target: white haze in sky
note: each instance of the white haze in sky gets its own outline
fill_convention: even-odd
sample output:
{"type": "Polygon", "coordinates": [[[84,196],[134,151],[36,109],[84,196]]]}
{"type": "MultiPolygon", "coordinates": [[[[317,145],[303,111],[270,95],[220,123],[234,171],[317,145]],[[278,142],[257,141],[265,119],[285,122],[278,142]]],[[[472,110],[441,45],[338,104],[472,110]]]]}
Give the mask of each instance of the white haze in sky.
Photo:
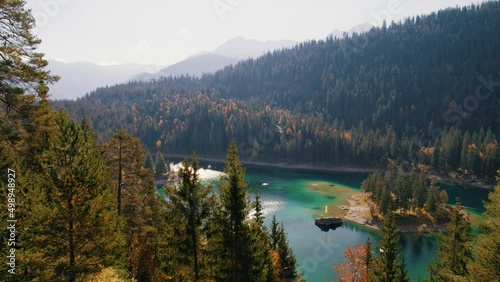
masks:
{"type": "Polygon", "coordinates": [[[298,41],[324,38],[334,30],[347,30],[359,24],[368,23],[379,26],[385,18],[388,22],[410,16],[428,13],[443,8],[467,5],[480,2],[476,0],[362,0],[355,1],[335,0],[163,0],[27,0],[27,7],[31,9],[37,22],[36,34],[43,40],[39,50],[46,54],[46,58],[69,62],[84,61],[107,65],[123,63],[137,63],[155,65],[170,65],[200,51],[212,50],[224,42],[237,36],[261,41],[287,39],[298,41]]]}

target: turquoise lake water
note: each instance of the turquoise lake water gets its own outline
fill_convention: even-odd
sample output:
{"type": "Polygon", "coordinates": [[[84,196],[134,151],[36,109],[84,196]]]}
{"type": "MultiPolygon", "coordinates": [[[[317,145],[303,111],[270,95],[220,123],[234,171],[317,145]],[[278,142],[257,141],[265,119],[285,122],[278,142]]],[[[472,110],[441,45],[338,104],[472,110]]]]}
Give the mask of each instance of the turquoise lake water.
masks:
{"type": "MultiPolygon", "coordinates": [[[[374,249],[380,237],[378,232],[356,224],[345,221],[343,225],[335,230],[324,232],[314,225],[314,218],[322,213],[325,205],[333,209],[337,199],[343,196],[335,193],[335,187],[344,187],[342,191],[359,191],[360,183],[369,174],[359,173],[331,172],[282,168],[263,166],[247,165],[247,176],[250,188],[258,188],[261,194],[266,217],[265,223],[269,226],[273,213],[284,224],[288,237],[306,281],[332,281],[337,280],[332,265],[343,261],[343,253],[347,246],[365,243],[368,237],[372,241],[374,249]],[[311,186],[317,183],[322,183],[331,187],[333,192],[327,195],[311,190],[311,186]]],[[[412,281],[416,281],[420,278],[426,278],[427,268],[437,248],[436,235],[409,233],[402,233],[400,242],[407,266],[407,271],[412,281]]],[[[487,199],[488,191],[449,185],[440,184],[441,188],[447,191],[451,200],[460,197],[463,206],[467,207],[470,212],[478,214],[484,210],[482,201],[487,199]]],[[[212,169],[222,170],[223,163],[205,162],[201,161],[202,167],[212,164],[212,169]]]]}

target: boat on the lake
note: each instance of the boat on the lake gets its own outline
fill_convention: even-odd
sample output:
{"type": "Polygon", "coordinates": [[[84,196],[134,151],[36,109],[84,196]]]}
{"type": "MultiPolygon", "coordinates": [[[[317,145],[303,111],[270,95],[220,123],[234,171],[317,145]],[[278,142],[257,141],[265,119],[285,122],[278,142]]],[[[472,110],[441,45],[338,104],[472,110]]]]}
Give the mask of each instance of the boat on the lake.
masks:
{"type": "Polygon", "coordinates": [[[327,217],[320,216],[320,217],[315,219],[315,225],[319,227],[322,231],[326,231],[325,232],[331,229],[334,230],[338,227],[342,225],[342,219],[338,217],[327,217]]]}

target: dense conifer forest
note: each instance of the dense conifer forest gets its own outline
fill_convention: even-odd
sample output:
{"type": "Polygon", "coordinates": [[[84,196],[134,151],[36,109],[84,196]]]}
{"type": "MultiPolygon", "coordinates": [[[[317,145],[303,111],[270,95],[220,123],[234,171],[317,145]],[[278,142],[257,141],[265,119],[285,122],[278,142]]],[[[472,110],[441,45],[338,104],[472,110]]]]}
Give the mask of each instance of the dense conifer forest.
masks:
{"type": "MultiPolygon", "coordinates": [[[[259,191],[252,199],[240,156],[256,160],[314,163],[341,165],[385,166],[388,162],[424,164],[444,173],[459,172],[493,183],[500,164],[500,151],[497,138],[500,128],[498,89],[500,40],[500,4],[497,0],[462,8],[450,9],[373,29],[365,34],[302,43],[293,48],[270,53],[258,59],[245,61],[199,79],[186,76],[147,82],[134,82],[100,89],[76,101],[51,102],[49,87],[58,78],[45,70],[47,62],[37,50],[40,40],[32,34],[34,19],[22,0],[1,0],[0,5],[0,194],[5,204],[0,220],[10,226],[0,230],[0,281],[302,281],[301,274],[284,225],[274,216],[269,227],[265,225],[259,191]],[[199,180],[197,154],[184,161],[182,167],[164,187],[165,199],[157,194],[154,179],[167,177],[170,173],[163,154],[185,154],[194,151],[205,156],[224,157],[226,161],[218,188],[199,180]]],[[[424,208],[432,213],[444,201],[434,181],[428,182],[423,173],[402,174],[390,169],[387,173],[373,173],[362,185],[381,209],[384,219],[377,255],[372,254],[371,242],[346,251],[346,264],[334,265],[340,281],[408,281],[405,262],[401,254],[394,210],[424,208]]],[[[496,184],[480,223],[481,235],[472,235],[470,219],[460,205],[452,206],[446,230],[441,236],[435,259],[429,267],[429,281],[500,281],[500,184],[496,184]]]]}
{"type": "Polygon", "coordinates": [[[64,107],[76,118],[86,117],[101,139],[108,141],[114,131],[123,128],[141,140],[149,150],[173,154],[190,154],[193,149],[201,156],[222,157],[231,137],[235,137],[243,159],[276,162],[385,167],[389,159],[400,163],[423,164],[442,173],[459,172],[493,184],[496,170],[500,167],[500,150],[497,137],[500,133],[499,99],[500,71],[498,63],[500,56],[500,3],[493,1],[478,5],[444,10],[427,15],[408,18],[398,23],[388,23],[362,34],[301,43],[290,49],[279,50],[256,59],[250,59],[198,79],[187,76],[163,78],[148,82],[133,82],[99,89],[76,101],[57,102],[56,107],[64,107]]]}

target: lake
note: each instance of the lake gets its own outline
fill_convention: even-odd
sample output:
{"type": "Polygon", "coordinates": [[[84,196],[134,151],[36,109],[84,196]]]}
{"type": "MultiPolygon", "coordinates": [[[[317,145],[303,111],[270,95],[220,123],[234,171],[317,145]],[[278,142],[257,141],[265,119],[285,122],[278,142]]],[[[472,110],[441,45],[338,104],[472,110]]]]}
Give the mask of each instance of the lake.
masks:
{"type": "MultiPolygon", "coordinates": [[[[314,225],[314,218],[323,212],[326,204],[330,210],[345,199],[345,195],[359,191],[361,182],[367,177],[368,173],[334,172],[286,168],[280,168],[268,166],[245,165],[250,188],[254,189],[258,188],[263,202],[264,210],[266,217],[265,222],[268,227],[273,214],[284,224],[290,244],[294,251],[301,270],[306,281],[332,281],[336,278],[332,265],[343,262],[343,253],[347,246],[364,244],[369,237],[375,249],[380,237],[378,232],[363,226],[345,221],[343,225],[335,230],[324,232],[314,225]]],[[[428,265],[431,261],[437,248],[436,236],[431,234],[401,233],[400,243],[407,266],[408,273],[412,281],[416,281],[420,278],[425,278],[428,265]]],[[[454,202],[456,197],[460,197],[463,205],[472,213],[479,214],[484,210],[482,201],[487,199],[488,191],[463,187],[440,183],[440,187],[448,192],[450,200],[454,202]]],[[[222,170],[223,163],[201,161],[203,168],[210,164],[214,170],[222,170]]]]}

